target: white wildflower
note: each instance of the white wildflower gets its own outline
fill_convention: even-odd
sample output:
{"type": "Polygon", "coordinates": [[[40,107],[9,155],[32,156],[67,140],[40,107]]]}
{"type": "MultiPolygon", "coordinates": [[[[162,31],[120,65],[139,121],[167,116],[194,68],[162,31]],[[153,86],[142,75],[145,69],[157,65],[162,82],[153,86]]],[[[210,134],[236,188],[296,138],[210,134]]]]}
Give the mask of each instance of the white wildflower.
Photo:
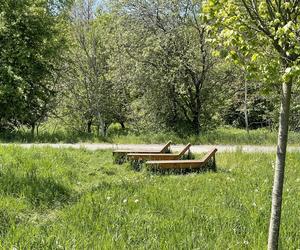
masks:
{"type": "Polygon", "coordinates": [[[275,162],[272,162],[272,169],[275,169],[275,162]]]}

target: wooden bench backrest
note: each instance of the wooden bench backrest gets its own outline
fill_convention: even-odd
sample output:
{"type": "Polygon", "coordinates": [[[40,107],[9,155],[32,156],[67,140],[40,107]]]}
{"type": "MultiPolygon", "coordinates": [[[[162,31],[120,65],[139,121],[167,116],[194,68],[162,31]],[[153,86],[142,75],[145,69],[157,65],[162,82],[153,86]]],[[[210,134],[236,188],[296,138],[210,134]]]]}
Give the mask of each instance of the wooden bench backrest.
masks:
{"type": "Polygon", "coordinates": [[[170,140],[162,149],[160,152],[162,153],[167,152],[172,142],[170,140]]]}
{"type": "Polygon", "coordinates": [[[217,151],[217,148],[216,148],[212,150],[205,155],[201,160],[205,163],[207,163],[210,159],[211,157],[215,157],[214,156],[217,151]]]}
{"type": "Polygon", "coordinates": [[[190,149],[191,145],[190,143],[188,144],[187,144],[183,150],[178,154],[179,158],[181,157],[190,149]]]}

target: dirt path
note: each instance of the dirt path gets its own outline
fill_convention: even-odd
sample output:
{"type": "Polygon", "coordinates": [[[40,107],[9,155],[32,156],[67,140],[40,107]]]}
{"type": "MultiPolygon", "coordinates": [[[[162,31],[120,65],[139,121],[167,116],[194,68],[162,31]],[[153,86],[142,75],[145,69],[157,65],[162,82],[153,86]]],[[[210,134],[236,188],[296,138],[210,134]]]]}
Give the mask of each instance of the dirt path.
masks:
{"type": "MultiPolygon", "coordinates": [[[[0,145],[4,146],[13,145],[17,145],[25,148],[36,147],[42,147],[65,148],[84,148],[88,150],[118,149],[135,150],[159,150],[164,145],[160,144],[113,144],[103,143],[97,144],[91,143],[73,144],[69,144],[59,143],[57,144],[0,144],[0,145]]],[[[276,152],[276,146],[264,146],[244,145],[240,146],[232,145],[193,145],[190,150],[195,153],[200,153],[209,151],[212,148],[216,147],[219,152],[232,152],[236,151],[247,152],[251,153],[252,152],[258,152],[269,153],[276,152]]],[[[172,151],[180,151],[185,145],[174,145],[170,147],[172,151]]],[[[289,152],[300,152],[300,147],[291,146],[287,148],[289,152]]]]}

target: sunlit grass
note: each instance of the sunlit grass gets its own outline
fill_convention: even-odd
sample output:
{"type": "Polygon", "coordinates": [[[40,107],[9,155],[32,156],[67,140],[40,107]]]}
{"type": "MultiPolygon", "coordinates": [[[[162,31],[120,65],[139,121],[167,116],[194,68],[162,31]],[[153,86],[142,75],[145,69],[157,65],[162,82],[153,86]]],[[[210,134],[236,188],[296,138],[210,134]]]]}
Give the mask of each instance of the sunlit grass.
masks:
{"type": "MultiPolygon", "coordinates": [[[[203,131],[199,136],[193,135],[179,135],[173,132],[148,132],[142,131],[138,132],[129,129],[123,130],[119,127],[114,125],[109,129],[107,137],[97,136],[94,130],[93,134],[74,132],[62,127],[59,127],[55,129],[48,125],[40,128],[39,135],[32,138],[29,130],[25,129],[8,133],[0,134],[0,142],[15,142],[26,143],[30,142],[41,143],[57,143],[61,142],[66,143],[76,143],[81,142],[98,143],[103,142],[123,144],[154,143],[165,143],[171,139],[173,143],[180,144],[185,144],[189,142],[193,144],[214,144],[247,145],[275,145],[277,142],[277,132],[264,129],[251,130],[248,134],[245,130],[226,127],[217,129],[212,131],[203,131]]],[[[300,132],[289,132],[289,145],[299,145],[300,141],[300,132]]]]}
{"type": "MultiPolygon", "coordinates": [[[[0,248],[5,249],[79,249],[226,249],[266,249],[267,238],[274,158],[273,154],[253,154],[231,153],[217,154],[218,173],[208,172],[183,175],[168,175],[155,174],[144,171],[137,172],[130,169],[130,164],[120,165],[113,164],[111,151],[101,151],[91,152],[84,150],[43,148],[23,149],[16,147],[0,147],[0,248]]],[[[300,154],[288,154],[281,234],[281,249],[296,249],[300,244],[299,218],[300,204],[300,154]]]]}

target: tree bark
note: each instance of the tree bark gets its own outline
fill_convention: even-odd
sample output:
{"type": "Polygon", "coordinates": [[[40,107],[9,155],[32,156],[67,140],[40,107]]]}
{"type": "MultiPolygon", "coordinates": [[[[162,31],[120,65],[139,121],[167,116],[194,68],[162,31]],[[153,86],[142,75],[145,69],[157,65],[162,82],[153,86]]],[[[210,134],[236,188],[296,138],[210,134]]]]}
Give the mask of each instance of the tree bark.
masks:
{"type": "Polygon", "coordinates": [[[32,138],[34,138],[35,126],[36,126],[35,123],[32,123],[31,126],[31,134],[32,138]]]}
{"type": "Polygon", "coordinates": [[[194,116],[193,121],[193,125],[192,123],[193,129],[195,134],[198,135],[200,134],[200,124],[199,117],[199,113],[197,110],[194,115],[192,116],[194,116]]]}
{"type": "Polygon", "coordinates": [[[99,114],[99,124],[98,126],[99,130],[99,134],[104,137],[108,136],[107,135],[107,131],[108,127],[110,124],[105,122],[104,119],[103,120],[99,114]]]}
{"type": "Polygon", "coordinates": [[[36,127],[36,135],[38,138],[39,134],[39,122],[36,127]]]}
{"type": "Polygon", "coordinates": [[[247,104],[248,100],[248,92],[247,81],[245,81],[245,85],[244,100],[244,110],[245,124],[246,130],[249,135],[249,129],[248,114],[248,108],[247,104]]]}
{"type": "Polygon", "coordinates": [[[200,84],[195,78],[194,82],[195,88],[195,96],[191,95],[191,103],[195,103],[194,104],[191,108],[193,113],[192,114],[192,126],[195,134],[198,135],[200,134],[200,108],[201,104],[200,95],[200,84]]]}
{"type": "Polygon", "coordinates": [[[92,121],[88,121],[87,126],[87,132],[90,133],[92,132],[92,121]]]}
{"type": "Polygon", "coordinates": [[[103,137],[107,137],[107,131],[108,125],[105,123],[102,129],[102,133],[103,137]]]}
{"type": "Polygon", "coordinates": [[[99,131],[101,134],[101,136],[106,137],[107,135],[107,131],[108,125],[104,122],[102,122],[100,126],[100,131],[99,131]]]}
{"type": "Polygon", "coordinates": [[[120,124],[123,131],[125,128],[125,126],[124,122],[120,122],[120,124]]]}
{"type": "Polygon", "coordinates": [[[277,153],[275,170],[273,187],[272,196],[272,205],[270,223],[269,227],[268,250],[277,250],[278,248],[279,235],[281,215],[282,199],[284,179],[285,162],[286,158],[286,153],[288,134],[289,113],[290,109],[291,90],[292,86],[292,80],[288,83],[283,83],[282,88],[281,101],[280,116],[278,136],[277,153]]]}

